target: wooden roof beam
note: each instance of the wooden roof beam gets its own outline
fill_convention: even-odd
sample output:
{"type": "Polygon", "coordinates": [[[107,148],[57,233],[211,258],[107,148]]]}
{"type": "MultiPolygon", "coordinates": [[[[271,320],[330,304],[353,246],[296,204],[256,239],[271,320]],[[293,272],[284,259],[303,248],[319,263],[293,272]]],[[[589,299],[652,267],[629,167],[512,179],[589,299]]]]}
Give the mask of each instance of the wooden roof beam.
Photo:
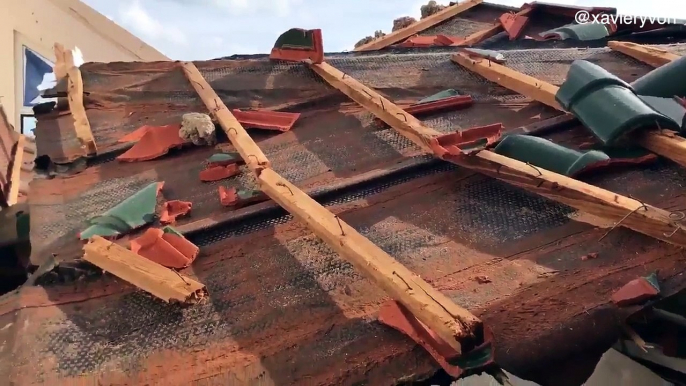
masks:
{"type": "Polygon", "coordinates": [[[80,70],[75,64],[73,54],[71,50],[66,50],[60,43],[55,43],[54,50],[56,58],[56,62],[54,68],[54,72],[57,80],[67,76],[67,88],[69,108],[74,121],[75,134],[81,145],[85,156],[97,155],[97,147],[85,109],[83,98],[84,90],[82,76],[80,70]]]}
{"type": "Polygon", "coordinates": [[[185,74],[206,106],[217,119],[232,143],[252,170],[257,174],[260,187],[264,193],[298,219],[306,224],[310,230],[386,292],[390,296],[407,307],[414,316],[430,328],[459,353],[463,351],[459,340],[466,339],[474,339],[473,335],[481,325],[481,321],[467,310],[460,307],[400,263],[302,191],[273,170],[269,162],[257,145],[233,116],[193,63],[182,63],[185,74]]]}
{"type": "MultiPolygon", "coordinates": [[[[519,72],[494,62],[483,59],[470,57],[463,53],[458,53],[451,56],[453,61],[493,82],[527,97],[561,111],[566,112],[555,99],[559,87],[519,72]]],[[[658,130],[647,130],[634,137],[637,143],[646,149],[686,167],[686,140],[671,135],[658,130]]]]}
{"type": "MultiPolygon", "coordinates": [[[[523,188],[558,202],[568,205],[581,211],[614,221],[616,224],[676,245],[686,246],[686,227],[673,221],[669,212],[598,187],[503,156],[488,150],[483,150],[470,157],[455,157],[451,162],[523,188]]],[[[325,62],[320,64],[309,64],[312,69],[331,85],[338,89],[426,151],[433,152],[426,145],[434,138],[443,134],[434,129],[423,125],[420,121],[368,87],[325,62]]],[[[524,84],[520,82],[512,85],[518,89],[537,95],[546,96],[545,92],[551,85],[524,84]]]]}
{"type": "Polygon", "coordinates": [[[12,168],[8,179],[9,185],[8,196],[6,200],[8,207],[17,204],[19,197],[21,181],[21,170],[23,163],[24,149],[26,141],[26,136],[19,134],[13,153],[12,168]]]}
{"type": "Polygon", "coordinates": [[[641,45],[630,42],[610,41],[607,45],[611,49],[622,53],[650,65],[654,67],[659,67],[679,58],[680,56],[659,48],[645,45],[641,45]]]}
{"type": "Polygon", "coordinates": [[[372,51],[379,50],[408,38],[460,14],[461,13],[483,2],[483,0],[467,0],[448,7],[436,13],[418,21],[402,29],[390,33],[384,36],[354,49],[354,51],[372,51]]]}

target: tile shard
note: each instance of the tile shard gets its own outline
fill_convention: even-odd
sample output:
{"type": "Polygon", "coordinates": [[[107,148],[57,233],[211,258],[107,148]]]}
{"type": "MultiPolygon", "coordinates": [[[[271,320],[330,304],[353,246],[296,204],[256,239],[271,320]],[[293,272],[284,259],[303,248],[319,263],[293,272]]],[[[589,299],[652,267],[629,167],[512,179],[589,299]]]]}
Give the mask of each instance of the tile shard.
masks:
{"type": "Polygon", "coordinates": [[[187,304],[194,304],[206,297],[207,293],[205,285],[193,279],[140,256],[123,247],[95,235],[84,247],[84,259],[102,269],[167,302],[177,302],[187,304]]]}
{"type": "Polygon", "coordinates": [[[143,126],[137,130],[119,140],[121,142],[129,142],[138,138],[137,142],[128,150],[116,158],[121,162],[132,162],[153,160],[167,154],[172,149],[182,147],[188,142],[179,136],[180,125],[167,125],[165,126],[143,126]]]}
{"type": "Polygon", "coordinates": [[[200,173],[200,180],[203,182],[212,182],[217,181],[235,176],[241,173],[241,171],[237,164],[233,163],[226,166],[213,166],[203,170],[200,173]]]}
{"type": "Polygon", "coordinates": [[[508,34],[510,40],[516,40],[521,34],[525,28],[529,21],[529,17],[514,13],[504,13],[499,17],[499,21],[503,28],[508,34]]]}
{"type": "Polygon", "coordinates": [[[150,223],[154,220],[157,198],[164,185],[164,182],[154,182],[139,191],[99,216],[94,217],[88,221],[90,226],[79,234],[80,240],[87,240],[95,236],[101,236],[107,238],[115,238],[150,223]]]}
{"type": "Polygon", "coordinates": [[[283,132],[291,130],[296,121],[300,117],[300,113],[295,113],[261,110],[249,110],[245,111],[233,108],[232,113],[239,122],[246,128],[256,128],[268,130],[275,130],[283,132]]]}
{"type": "Polygon", "coordinates": [[[609,164],[611,160],[607,154],[596,150],[592,150],[584,153],[570,149],[543,138],[523,135],[508,135],[494,148],[494,152],[560,174],[573,177],[592,169],[594,170],[601,166],[609,164]]]}
{"type": "Polygon", "coordinates": [[[629,84],[618,78],[601,67],[584,60],[577,60],[572,63],[565,81],[558,90],[555,96],[556,101],[565,109],[572,113],[598,138],[606,145],[613,145],[623,142],[628,134],[638,129],[653,129],[658,127],[676,131],[680,130],[681,126],[669,118],[654,110],[640,99],[629,84]]]}
{"type": "Polygon", "coordinates": [[[460,157],[482,150],[500,140],[503,128],[502,122],[491,125],[476,127],[441,136],[435,137],[431,140],[431,147],[436,157],[444,159],[460,157]]]}
{"type": "Polygon", "coordinates": [[[389,301],[382,305],[378,315],[378,321],[406,335],[425,349],[438,364],[453,378],[459,378],[465,371],[483,369],[494,363],[493,351],[490,334],[485,328],[486,337],[484,343],[468,352],[458,353],[449,345],[418,319],[401,304],[395,301],[389,301]]]}
{"type": "Polygon", "coordinates": [[[182,235],[169,226],[162,229],[154,228],[147,229],[141,236],[130,241],[130,250],[136,254],[168,268],[182,269],[188,267],[197,257],[199,252],[199,248],[188,240],[182,235]]]}
{"type": "Polygon", "coordinates": [[[612,30],[612,29],[601,23],[586,23],[584,24],[571,24],[544,32],[539,35],[544,39],[549,40],[565,40],[570,39],[582,41],[587,41],[603,39],[609,36],[612,30]]]}
{"type": "Polygon", "coordinates": [[[308,59],[315,63],[321,63],[324,58],[324,54],[322,36],[320,29],[307,30],[298,28],[291,28],[278,37],[270,54],[270,60],[275,60],[294,61],[299,62],[308,59]]]}
{"type": "Polygon", "coordinates": [[[227,166],[232,164],[236,164],[241,165],[245,163],[238,152],[231,152],[229,153],[218,153],[214,154],[207,159],[208,167],[223,166],[227,166]]]}
{"type": "Polygon", "coordinates": [[[160,216],[160,224],[171,224],[175,223],[177,217],[185,216],[189,214],[192,208],[192,204],[191,202],[176,200],[172,200],[164,203],[160,216]]]}
{"type": "Polygon", "coordinates": [[[659,295],[660,291],[659,285],[656,274],[654,273],[646,277],[641,277],[633,280],[623,286],[618,290],[612,294],[611,298],[612,302],[618,306],[622,307],[634,305],[642,303],[647,300],[659,295]]]}
{"type": "Polygon", "coordinates": [[[264,193],[259,190],[239,190],[233,187],[231,188],[227,188],[223,186],[219,186],[219,193],[220,201],[223,206],[229,207],[236,209],[258,202],[266,201],[268,198],[264,193]]]}

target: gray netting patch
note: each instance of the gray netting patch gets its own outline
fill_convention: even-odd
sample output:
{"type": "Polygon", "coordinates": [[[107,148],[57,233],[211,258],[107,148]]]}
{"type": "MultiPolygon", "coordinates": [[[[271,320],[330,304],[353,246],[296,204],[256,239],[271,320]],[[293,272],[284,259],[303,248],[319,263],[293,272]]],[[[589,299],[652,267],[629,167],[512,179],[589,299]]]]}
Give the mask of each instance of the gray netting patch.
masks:
{"type": "MultiPolygon", "coordinates": [[[[320,239],[313,235],[309,235],[286,241],[284,246],[296,260],[297,259],[304,269],[300,275],[311,275],[317,282],[320,287],[326,292],[352,284],[357,281],[362,280],[362,276],[358,274],[352,265],[348,262],[344,260],[325,243],[320,239]]],[[[299,281],[302,279],[297,277],[293,279],[299,281]]]]}
{"type": "Polygon", "coordinates": [[[622,63],[635,67],[637,63],[634,59],[623,54],[612,51],[608,48],[587,48],[583,49],[547,49],[504,51],[502,52],[506,59],[506,65],[511,68],[544,81],[557,85],[562,84],[566,78],[569,67],[574,60],[587,60],[604,67],[603,63],[609,62],[622,63]]]}
{"type": "Polygon", "coordinates": [[[399,134],[394,129],[385,129],[374,131],[371,133],[382,141],[389,145],[391,147],[397,152],[404,155],[410,153],[420,151],[421,149],[411,141],[405,137],[399,134]]]}
{"type": "Polygon", "coordinates": [[[651,190],[660,185],[659,198],[654,193],[644,197],[649,203],[660,207],[660,197],[672,197],[681,193],[686,185],[686,170],[676,164],[661,161],[647,166],[637,166],[620,170],[616,170],[611,173],[604,173],[583,178],[589,183],[626,196],[636,192],[651,190]]]}
{"type": "Polygon", "coordinates": [[[106,211],[156,180],[152,179],[116,178],[97,183],[84,193],[66,203],[47,206],[40,205],[34,207],[44,210],[62,214],[62,221],[45,221],[46,218],[54,219],[52,214],[43,218],[34,215],[30,217],[40,223],[34,228],[39,232],[31,231],[31,238],[34,243],[44,245],[70,233],[81,231],[80,227],[85,227],[85,221],[106,211]]]}
{"type": "Polygon", "coordinates": [[[554,228],[569,222],[568,214],[573,213],[574,209],[554,202],[491,178],[479,176],[472,179],[467,183],[460,184],[457,200],[445,206],[453,211],[451,217],[459,221],[459,226],[464,233],[479,236],[473,241],[478,245],[485,247],[500,244],[504,242],[518,240],[546,229],[554,228]]]}
{"type": "Polygon", "coordinates": [[[686,44],[678,44],[674,45],[658,45],[654,46],[663,49],[680,56],[686,55],[686,44]]]}
{"type": "Polygon", "coordinates": [[[429,36],[442,34],[450,36],[460,36],[465,37],[477,32],[489,28],[491,24],[466,19],[458,17],[454,17],[444,22],[429,28],[421,32],[420,35],[425,36],[429,36]]]}
{"type": "Polygon", "coordinates": [[[451,256],[452,250],[447,245],[451,240],[443,236],[436,235],[394,217],[389,217],[369,227],[359,230],[363,235],[413,272],[418,273],[423,272],[422,266],[431,260],[440,259],[451,256]]]}

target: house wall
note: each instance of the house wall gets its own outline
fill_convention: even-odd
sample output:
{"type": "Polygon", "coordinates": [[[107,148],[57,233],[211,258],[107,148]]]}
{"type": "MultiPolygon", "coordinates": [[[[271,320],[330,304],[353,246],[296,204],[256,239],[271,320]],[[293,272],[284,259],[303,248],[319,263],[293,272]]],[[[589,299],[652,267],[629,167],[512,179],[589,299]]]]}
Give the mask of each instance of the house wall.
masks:
{"type": "Polygon", "coordinates": [[[23,45],[54,62],[53,44],[59,42],[69,49],[80,48],[85,62],[140,61],[169,60],[165,56],[91,8],[77,0],[0,0],[0,102],[5,107],[10,123],[19,131],[23,100],[23,45]]]}

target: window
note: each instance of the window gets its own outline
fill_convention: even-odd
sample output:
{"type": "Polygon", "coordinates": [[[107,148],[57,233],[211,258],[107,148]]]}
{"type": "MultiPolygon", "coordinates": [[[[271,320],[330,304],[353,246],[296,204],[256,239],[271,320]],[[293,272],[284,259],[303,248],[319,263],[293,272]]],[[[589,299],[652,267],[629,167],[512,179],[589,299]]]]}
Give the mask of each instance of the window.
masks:
{"type": "Polygon", "coordinates": [[[25,114],[20,115],[21,120],[20,133],[28,137],[35,137],[34,132],[36,125],[37,120],[33,115],[25,114]]]}

